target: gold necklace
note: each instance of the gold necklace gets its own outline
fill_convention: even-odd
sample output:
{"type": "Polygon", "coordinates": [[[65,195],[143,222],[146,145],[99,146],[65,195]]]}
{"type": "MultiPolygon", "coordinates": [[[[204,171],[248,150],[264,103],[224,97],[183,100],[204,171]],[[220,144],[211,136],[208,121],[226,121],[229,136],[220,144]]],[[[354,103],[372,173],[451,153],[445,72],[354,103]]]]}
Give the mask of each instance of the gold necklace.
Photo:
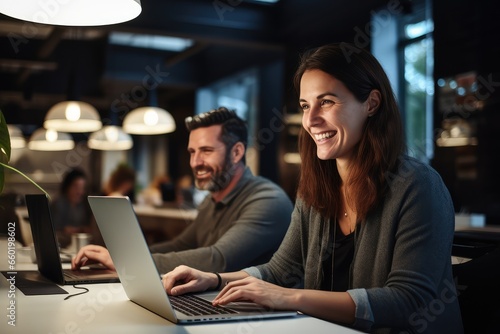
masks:
{"type": "Polygon", "coordinates": [[[349,220],[347,210],[346,212],[345,210],[343,215],[345,219],[347,219],[349,230],[350,234],[351,233],[356,230],[356,225],[355,223],[353,228],[351,221],[349,220]]]}

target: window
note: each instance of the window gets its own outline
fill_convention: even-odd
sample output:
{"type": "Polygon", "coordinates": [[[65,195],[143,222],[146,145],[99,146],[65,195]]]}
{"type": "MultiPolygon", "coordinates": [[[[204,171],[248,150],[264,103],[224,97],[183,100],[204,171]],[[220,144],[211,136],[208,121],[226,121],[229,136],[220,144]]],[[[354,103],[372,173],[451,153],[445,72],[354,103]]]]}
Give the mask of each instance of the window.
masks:
{"type": "Polygon", "coordinates": [[[433,25],[430,0],[412,1],[411,7],[399,8],[388,15],[390,7],[381,9],[372,15],[372,26],[376,28],[372,34],[372,52],[382,65],[390,80],[399,104],[404,124],[407,145],[409,154],[427,163],[433,156],[434,146],[433,123],[433,100],[434,94],[433,71],[433,25]]]}
{"type": "Polygon", "coordinates": [[[414,8],[412,13],[401,16],[399,22],[399,29],[400,35],[398,52],[402,69],[400,79],[400,92],[399,101],[402,109],[407,143],[409,154],[425,162],[432,158],[434,145],[433,140],[433,99],[434,93],[433,70],[433,40],[432,36],[433,22],[430,16],[427,4],[419,8],[414,8]]]}
{"type": "Polygon", "coordinates": [[[198,114],[223,106],[229,109],[235,110],[236,114],[246,122],[248,127],[248,143],[246,155],[246,163],[255,175],[259,173],[259,155],[256,145],[258,96],[259,88],[259,68],[250,68],[220,80],[207,86],[199,88],[196,93],[196,114],[198,114]]]}

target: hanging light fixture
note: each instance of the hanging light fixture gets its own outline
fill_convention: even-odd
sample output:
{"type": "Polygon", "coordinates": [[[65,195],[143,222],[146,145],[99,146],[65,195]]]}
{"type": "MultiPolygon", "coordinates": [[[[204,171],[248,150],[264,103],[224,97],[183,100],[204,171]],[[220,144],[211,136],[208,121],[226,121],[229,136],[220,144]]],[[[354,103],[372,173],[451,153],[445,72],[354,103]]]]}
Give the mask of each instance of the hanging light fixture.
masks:
{"type": "Polygon", "coordinates": [[[4,1],[0,2],[0,13],[22,20],[44,24],[70,26],[97,26],[115,24],[131,20],[138,16],[142,11],[140,0],[86,0],[54,1],[24,0],[22,1],[4,1]]]}
{"type": "Polygon", "coordinates": [[[97,131],[93,133],[89,136],[88,143],[89,148],[97,150],[108,150],[112,151],[127,150],[133,148],[133,141],[130,135],[124,132],[121,127],[113,125],[108,125],[97,131]]]}
{"type": "Polygon", "coordinates": [[[49,110],[45,118],[44,127],[47,129],[53,129],[57,131],[68,132],[91,132],[99,130],[102,126],[99,113],[97,111],[93,106],[88,103],[80,101],[65,101],[56,104],[49,110]]]}
{"type": "Polygon", "coordinates": [[[11,147],[13,149],[17,149],[24,148],[26,145],[26,141],[23,135],[21,130],[16,126],[7,124],[7,126],[10,137],[11,147]]]}
{"type": "Polygon", "coordinates": [[[73,140],[71,136],[67,133],[57,131],[52,129],[48,129],[40,128],[32,134],[28,143],[28,148],[32,150],[41,151],[60,151],[69,150],[73,149],[75,145],[73,140]]]}
{"type": "Polygon", "coordinates": [[[124,117],[123,126],[124,131],[131,134],[148,135],[169,133],[175,131],[176,128],[175,121],[171,114],[165,110],[157,107],[141,107],[133,110],[124,117]]]}

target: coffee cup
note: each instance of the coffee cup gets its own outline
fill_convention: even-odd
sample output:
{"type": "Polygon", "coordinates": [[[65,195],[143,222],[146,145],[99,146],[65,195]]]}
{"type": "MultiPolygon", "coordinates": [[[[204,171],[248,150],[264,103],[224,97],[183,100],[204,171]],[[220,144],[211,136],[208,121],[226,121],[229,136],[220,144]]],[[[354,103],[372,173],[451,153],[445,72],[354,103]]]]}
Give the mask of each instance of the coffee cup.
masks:
{"type": "Polygon", "coordinates": [[[72,236],[72,241],[75,246],[75,251],[77,252],[83,247],[91,243],[91,234],[87,233],[74,233],[72,236]]]}

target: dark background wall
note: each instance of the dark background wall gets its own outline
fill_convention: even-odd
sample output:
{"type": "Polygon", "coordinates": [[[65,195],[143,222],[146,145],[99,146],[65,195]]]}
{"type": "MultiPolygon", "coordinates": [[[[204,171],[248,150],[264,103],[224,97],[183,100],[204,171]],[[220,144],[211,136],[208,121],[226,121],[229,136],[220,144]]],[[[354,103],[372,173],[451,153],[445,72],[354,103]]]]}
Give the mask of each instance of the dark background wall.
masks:
{"type": "Polygon", "coordinates": [[[500,149],[500,34],[499,10],[496,2],[484,1],[461,0],[457,1],[434,1],[433,5],[435,52],[435,66],[434,73],[435,79],[451,77],[470,72],[475,72],[477,76],[478,89],[474,94],[475,108],[469,102],[466,109],[458,115],[445,115],[439,107],[439,89],[437,89],[434,126],[438,128],[444,118],[454,116],[461,117],[474,125],[478,142],[477,146],[457,147],[436,147],[435,156],[432,163],[444,179],[453,197],[456,211],[465,211],[486,213],[487,223],[500,224],[500,157],[498,153],[500,149]]]}

